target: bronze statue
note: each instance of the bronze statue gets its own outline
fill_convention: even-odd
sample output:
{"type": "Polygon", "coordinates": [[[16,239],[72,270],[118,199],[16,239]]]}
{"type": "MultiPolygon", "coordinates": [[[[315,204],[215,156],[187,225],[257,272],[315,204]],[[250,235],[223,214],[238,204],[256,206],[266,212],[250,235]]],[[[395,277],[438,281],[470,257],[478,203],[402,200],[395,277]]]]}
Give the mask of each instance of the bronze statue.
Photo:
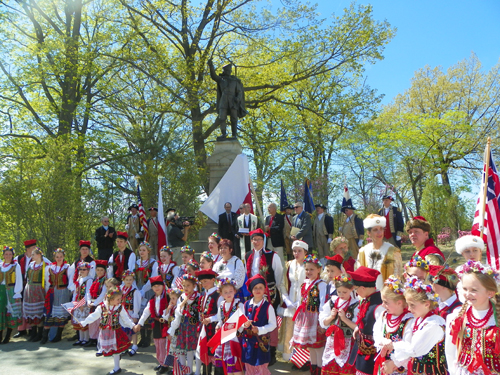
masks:
{"type": "Polygon", "coordinates": [[[237,128],[238,118],[242,118],[248,113],[245,108],[245,102],[243,86],[240,80],[235,76],[231,75],[232,65],[230,64],[223,66],[223,74],[217,75],[214,68],[211,58],[208,62],[211,77],[217,84],[217,103],[216,108],[218,115],[216,123],[220,125],[222,135],[222,139],[227,137],[226,128],[226,121],[228,114],[230,117],[232,137],[236,138],[237,134],[237,128]]]}

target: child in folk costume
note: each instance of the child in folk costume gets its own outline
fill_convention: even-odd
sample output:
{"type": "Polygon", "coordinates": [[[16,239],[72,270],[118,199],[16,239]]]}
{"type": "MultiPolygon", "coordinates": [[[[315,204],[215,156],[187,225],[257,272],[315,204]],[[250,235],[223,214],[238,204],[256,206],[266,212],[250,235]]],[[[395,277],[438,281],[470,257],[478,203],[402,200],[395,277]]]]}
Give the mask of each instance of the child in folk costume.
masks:
{"type": "Polygon", "coordinates": [[[108,373],[111,375],[121,373],[120,362],[120,354],[126,351],[130,346],[130,341],[121,327],[133,328],[134,324],[122,304],[122,292],[118,289],[108,289],[106,296],[106,301],[99,304],[94,312],[87,317],[81,324],[84,327],[97,320],[100,320],[100,329],[98,343],[98,350],[106,357],[113,356],[114,362],[114,369],[108,373]]]}
{"type": "Polygon", "coordinates": [[[415,255],[410,261],[405,264],[404,269],[405,269],[404,278],[407,278],[413,276],[417,277],[420,280],[424,282],[424,283],[428,281],[429,267],[429,262],[417,255],[415,255]]]}
{"type": "Polygon", "coordinates": [[[172,257],[173,253],[171,249],[167,246],[163,246],[160,250],[160,264],[158,267],[158,274],[162,276],[166,288],[170,288],[172,287],[175,276],[178,272],[179,266],[178,268],[176,262],[172,261],[172,257]]]}
{"type": "MultiPolygon", "coordinates": [[[[408,310],[406,301],[404,295],[404,284],[396,277],[392,275],[385,281],[385,286],[381,292],[382,298],[382,305],[386,310],[376,321],[373,334],[375,345],[381,351],[376,362],[376,374],[382,375],[382,365],[386,360],[390,360],[391,353],[381,349],[387,344],[401,341],[408,342],[411,340],[412,328],[409,323],[414,316],[408,310]]],[[[388,375],[407,374],[407,364],[403,364],[388,375]]]]}
{"type": "Polygon", "coordinates": [[[200,261],[199,266],[200,264],[200,270],[207,270],[212,269],[215,263],[215,258],[213,254],[209,252],[203,252],[200,257],[200,261]]]}
{"type": "Polygon", "coordinates": [[[0,262],[0,340],[5,329],[5,337],[2,342],[4,344],[8,343],[13,329],[20,325],[22,321],[22,308],[21,295],[23,288],[23,278],[20,265],[14,261],[14,248],[6,246],[3,251],[3,262],[0,262]]]}
{"type": "Polygon", "coordinates": [[[181,247],[181,256],[183,264],[179,266],[178,270],[172,285],[178,289],[182,289],[183,279],[183,275],[187,273],[187,265],[192,259],[194,262],[194,249],[193,249],[188,245],[186,246],[181,247]]]}
{"type": "Polygon", "coordinates": [[[89,241],[79,240],[79,247],[80,255],[70,267],[69,270],[69,274],[70,278],[68,287],[70,291],[74,292],[75,288],[75,283],[79,276],[78,268],[80,263],[86,263],[90,264],[89,276],[93,279],[95,278],[95,270],[96,264],[91,252],[91,242],[89,241]]]}
{"type": "Polygon", "coordinates": [[[464,296],[466,301],[460,310],[456,310],[448,316],[446,324],[446,357],[450,374],[466,375],[500,374],[500,325],[498,313],[498,286],[500,282],[500,274],[488,266],[469,260],[461,268],[461,279],[464,296]]]}
{"type": "Polygon", "coordinates": [[[333,239],[330,245],[330,249],[334,256],[339,254],[343,259],[347,257],[347,259],[343,262],[343,266],[346,271],[354,271],[354,266],[355,268],[356,261],[353,257],[348,254],[349,246],[348,248],[349,241],[346,237],[341,236],[333,239]]]}
{"type": "Polygon", "coordinates": [[[448,267],[442,266],[430,265],[429,267],[430,279],[434,292],[439,296],[438,315],[446,320],[448,315],[456,310],[461,308],[462,304],[456,293],[459,277],[455,270],[448,267]]]}
{"type": "Polygon", "coordinates": [[[28,341],[36,342],[41,340],[43,335],[43,328],[44,310],[45,296],[49,286],[45,278],[45,270],[47,266],[44,260],[42,251],[37,247],[32,253],[32,261],[29,265],[26,274],[26,279],[27,283],[25,288],[23,302],[23,316],[27,324],[32,326],[31,335],[28,341]]]}
{"type": "MultiPolygon", "coordinates": [[[[485,245],[483,239],[475,235],[466,235],[457,239],[455,243],[455,251],[459,254],[465,259],[465,263],[470,260],[476,262],[482,262],[482,253],[485,249],[485,245]]],[[[460,301],[464,303],[465,299],[462,292],[461,281],[457,285],[457,294],[460,301]]],[[[454,270],[459,274],[461,274],[464,265],[460,265],[454,270]]]]}
{"type": "MultiPolygon", "coordinates": [[[[89,305],[90,309],[90,314],[94,312],[96,307],[105,299],[107,291],[106,283],[106,271],[108,263],[106,260],[96,260],[96,277],[93,282],[90,288],[90,293],[91,301],[89,305]]],[[[87,346],[97,346],[97,341],[99,334],[99,323],[97,320],[90,324],[89,325],[89,332],[90,340],[87,346]]]]}
{"type": "MultiPolygon", "coordinates": [[[[281,285],[281,291],[283,302],[283,312],[281,313],[284,317],[281,330],[283,346],[283,359],[288,362],[291,356],[290,341],[293,337],[294,327],[293,317],[297,308],[300,304],[301,294],[301,287],[306,279],[304,264],[304,260],[308,253],[308,244],[300,240],[295,240],[292,244],[292,251],[294,259],[286,262],[283,275],[283,282],[281,285]]],[[[278,309],[278,314],[280,314],[280,309],[278,309]]]]}
{"type": "Polygon", "coordinates": [[[166,356],[166,350],[167,324],[162,316],[169,303],[169,297],[165,290],[162,277],[160,276],[156,276],[149,279],[151,287],[154,292],[154,296],[150,300],[146,306],[138,323],[133,330],[137,332],[142,328],[149,317],[152,321],[153,337],[156,349],[156,357],[159,363],[158,373],[162,374],[167,372],[167,368],[163,367],[166,356]]]}
{"type": "Polygon", "coordinates": [[[269,301],[269,294],[266,281],[261,275],[257,274],[247,281],[248,290],[252,293],[252,298],[246,301],[244,305],[245,316],[250,320],[243,324],[244,329],[243,334],[243,347],[242,362],[245,363],[245,371],[246,375],[271,375],[268,366],[271,359],[270,346],[270,334],[277,326],[276,315],[273,307],[269,301]]]}
{"type": "Polygon", "coordinates": [[[115,251],[108,261],[108,267],[107,274],[108,278],[115,278],[120,281],[125,270],[135,271],[136,262],[136,255],[132,250],[128,248],[128,236],[127,232],[123,232],[117,231],[116,245],[119,251],[115,251]]]}
{"type": "MultiPolygon", "coordinates": [[[[127,312],[134,323],[137,323],[141,315],[140,313],[142,298],[141,294],[134,283],[135,279],[135,273],[129,270],[125,270],[122,276],[123,284],[119,288],[122,292],[122,303],[127,312]]],[[[137,335],[134,331],[124,327],[125,332],[132,341],[132,346],[128,353],[130,356],[134,356],[138,350],[137,339],[137,335]]],[[[141,334],[147,335],[146,334],[145,330],[141,330],[141,334]]]]}
{"type": "Polygon", "coordinates": [[[83,262],[78,265],[79,276],[74,284],[75,288],[73,295],[73,302],[78,302],[82,300],[86,300],[84,304],[73,311],[73,316],[72,321],[73,327],[79,334],[79,339],[72,346],[84,346],[90,341],[88,327],[80,325],[80,322],[84,320],[89,316],[90,312],[89,304],[91,303],[90,290],[93,280],[91,276],[89,275],[91,267],[90,263],[83,262]]]}
{"type": "Polygon", "coordinates": [[[201,324],[200,336],[197,348],[197,361],[199,360],[204,363],[204,375],[211,374],[212,372],[212,363],[214,359],[207,350],[200,350],[202,345],[206,348],[207,341],[215,335],[216,322],[211,322],[210,318],[217,315],[218,308],[223,300],[219,293],[216,285],[215,285],[217,273],[210,269],[205,270],[196,271],[196,275],[203,289],[203,290],[199,307],[201,324]]]}
{"type": "Polygon", "coordinates": [[[208,243],[209,253],[213,255],[212,256],[214,264],[217,262],[222,259],[222,257],[219,250],[219,245],[221,238],[217,233],[212,233],[208,238],[208,243]]]}
{"type": "MultiPolygon", "coordinates": [[[[216,329],[220,329],[233,314],[239,309],[242,316],[244,313],[244,307],[238,298],[234,298],[237,292],[236,283],[234,280],[227,278],[219,278],[218,286],[220,294],[224,300],[219,306],[217,315],[209,318],[212,322],[217,322],[216,329]]],[[[237,336],[231,339],[231,341],[216,347],[214,356],[215,358],[214,364],[216,368],[215,375],[225,373],[235,375],[243,375],[243,365],[240,358],[234,354],[231,348],[234,346],[239,347],[241,345],[238,333],[237,336]]]]}
{"type": "Polygon", "coordinates": [[[176,352],[175,348],[176,346],[176,336],[168,336],[168,329],[170,328],[171,324],[175,318],[175,312],[177,307],[177,303],[179,298],[182,293],[181,289],[172,288],[165,290],[170,299],[170,301],[162,316],[163,317],[168,328],[167,329],[166,352],[167,356],[163,365],[160,365],[155,368],[156,371],[161,371],[163,366],[168,370],[168,365],[173,365],[176,352]]]}
{"type": "Polygon", "coordinates": [[[354,293],[354,285],[350,276],[346,275],[341,275],[334,279],[336,294],[331,296],[323,306],[319,317],[319,321],[322,328],[326,329],[326,334],[327,338],[322,360],[323,367],[321,373],[325,375],[344,374],[356,374],[355,366],[347,363],[354,344],[353,333],[356,326],[355,322],[359,309],[359,301],[354,293]]]}
{"type": "Polygon", "coordinates": [[[69,313],[60,305],[67,303],[71,300],[72,294],[68,288],[69,282],[69,265],[65,260],[65,253],[63,249],[59,248],[54,251],[54,262],[46,267],[46,282],[49,286],[45,299],[45,306],[44,310],[45,316],[45,325],[41,344],[45,344],[48,339],[49,331],[51,327],[57,327],[57,334],[50,342],[60,342],[63,330],[70,317],[69,313]]]}
{"type": "Polygon", "coordinates": [[[362,266],[355,271],[349,271],[347,272],[351,277],[357,293],[361,300],[359,304],[359,311],[356,320],[356,327],[353,335],[355,343],[349,359],[349,364],[355,364],[356,371],[356,375],[373,374],[376,354],[376,349],[374,345],[373,330],[375,322],[382,314],[384,310],[382,303],[381,294],[376,287],[376,283],[380,274],[378,270],[362,266]]]}
{"type": "Polygon", "coordinates": [[[444,336],[445,322],[443,318],[436,314],[436,310],[438,297],[433,291],[431,286],[425,284],[416,277],[411,275],[406,282],[404,295],[410,311],[414,317],[408,323],[412,330],[412,335],[407,336],[406,340],[397,342],[391,342],[383,346],[382,353],[391,353],[390,360],[386,360],[383,364],[383,369],[386,374],[391,374],[399,367],[407,364],[408,374],[448,374],[444,349],[444,336]]]}
{"type": "Polygon", "coordinates": [[[340,277],[343,273],[343,269],[342,265],[343,263],[343,259],[341,255],[336,255],[332,257],[329,256],[325,257],[326,262],[325,269],[323,275],[327,274],[325,279],[324,275],[323,277],[327,283],[325,301],[325,303],[329,301],[332,297],[337,295],[336,286],[336,278],[340,277]]]}
{"type": "MultiPolygon", "coordinates": [[[[199,310],[200,294],[196,291],[197,283],[197,278],[185,273],[183,276],[183,289],[184,293],[180,296],[178,305],[175,314],[175,318],[168,330],[168,336],[177,336],[176,347],[176,351],[179,356],[179,359],[182,365],[186,365],[186,356],[187,358],[187,365],[193,373],[193,364],[198,340],[199,316],[199,310]]],[[[199,368],[196,373],[199,374],[199,368]]]]}
{"type": "Polygon", "coordinates": [[[319,317],[320,307],[324,304],[326,293],[326,283],[320,277],[321,265],[318,259],[312,255],[308,255],[304,260],[306,279],[301,288],[301,302],[297,309],[293,318],[295,323],[294,328],[294,332],[292,340],[293,346],[309,350],[311,363],[310,368],[311,375],[319,375],[321,372],[323,352],[326,340],[325,331],[319,324],[319,317]]]}

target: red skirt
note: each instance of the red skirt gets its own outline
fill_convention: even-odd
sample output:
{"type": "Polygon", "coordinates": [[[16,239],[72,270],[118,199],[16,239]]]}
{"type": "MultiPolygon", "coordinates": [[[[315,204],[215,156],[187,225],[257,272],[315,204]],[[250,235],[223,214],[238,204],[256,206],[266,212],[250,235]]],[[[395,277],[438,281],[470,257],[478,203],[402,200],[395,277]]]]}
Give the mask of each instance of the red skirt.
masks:
{"type": "Polygon", "coordinates": [[[130,348],[131,344],[130,340],[122,328],[119,328],[115,330],[101,329],[98,342],[98,345],[102,351],[103,355],[106,357],[111,356],[115,354],[120,354],[124,352],[130,348]],[[114,332],[114,339],[113,341],[112,334],[114,332]]]}
{"type": "Polygon", "coordinates": [[[350,365],[347,363],[342,367],[339,366],[335,360],[333,360],[327,365],[322,367],[322,371],[321,374],[324,375],[354,375],[356,374],[356,370],[355,365],[350,365]]]}

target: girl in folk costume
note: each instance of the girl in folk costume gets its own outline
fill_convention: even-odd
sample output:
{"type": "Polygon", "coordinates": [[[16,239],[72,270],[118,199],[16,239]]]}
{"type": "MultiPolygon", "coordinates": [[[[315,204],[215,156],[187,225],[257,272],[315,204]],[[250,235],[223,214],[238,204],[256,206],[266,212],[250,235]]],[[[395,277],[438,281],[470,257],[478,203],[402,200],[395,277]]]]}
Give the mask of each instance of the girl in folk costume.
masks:
{"type": "Polygon", "coordinates": [[[425,284],[416,277],[411,275],[406,282],[404,295],[410,311],[414,317],[408,323],[412,329],[412,333],[405,341],[393,342],[384,345],[382,349],[382,353],[391,353],[391,359],[384,362],[383,367],[385,374],[391,374],[399,367],[407,364],[408,374],[448,374],[444,349],[444,334],[445,322],[443,318],[436,314],[436,310],[438,297],[433,291],[431,286],[425,284]]]}
{"type": "MultiPolygon", "coordinates": [[[[106,283],[106,271],[108,263],[106,260],[96,260],[96,277],[93,282],[90,288],[90,295],[91,301],[89,305],[90,309],[90,314],[94,312],[96,307],[105,299],[107,291],[106,283]]],[[[99,333],[99,322],[95,321],[89,325],[89,334],[90,340],[86,346],[97,346],[97,341],[99,333]]]]}
{"type": "Polygon", "coordinates": [[[349,250],[348,246],[349,240],[342,236],[333,239],[330,245],[330,249],[334,256],[339,254],[343,259],[347,257],[343,264],[344,269],[347,271],[354,271],[355,263],[356,265],[356,260],[352,256],[348,255],[348,250],[349,250]]]}
{"type": "Polygon", "coordinates": [[[146,306],[138,323],[134,329],[137,333],[150,317],[152,321],[153,337],[156,349],[156,357],[159,363],[159,364],[157,369],[161,375],[167,371],[163,366],[166,356],[166,339],[168,327],[165,320],[162,316],[169,303],[169,296],[165,291],[165,287],[161,276],[156,276],[149,279],[151,287],[154,292],[154,296],[150,300],[146,306]]]}
{"type": "Polygon", "coordinates": [[[216,233],[212,233],[208,238],[208,243],[209,253],[211,253],[213,257],[213,260],[214,264],[220,260],[222,259],[222,257],[219,250],[219,244],[221,240],[221,237],[216,233]]]}
{"type": "Polygon", "coordinates": [[[122,304],[122,292],[118,289],[108,289],[106,296],[106,301],[99,304],[94,312],[80,323],[83,327],[97,320],[100,320],[100,330],[98,342],[98,350],[106,357],[113,356],[114,362],[114,369],[109,373],[111,375],[121,373],[120,362],[120,354],[126,351],[130,346],[130,341],[121,326],[133,329],[134,324],[122,304]]]}
{"type": "Polygon", "coordinates": [[[349,360],[349,364],[355,364],[356,371],[356,375],[373,374],[376,354],[376,349],[374,345],[373,329],[376,319],[383,313],[384,309],[381,305],[382,303],[381,294],[376,287],[376,282],[381,272],[371,268],[361,266],[355,271],[349,271],[347,272],[351,277],[357,293],[361,300],[359,304],[359,311],[356,320],[356,327],[353,334],[355,341],[349,360]]]}
{"type": "Polygon", "coordinates": [[[362,247],[359,251],[357,262],[358,266],[363,266],[375,269],[380,272],[376,285],[377,289],[380,290],[384,287],[384,281],[391,275],[401,276],[403,272],[402,265],[402,259],[400,250],[389,243],[384,241],[384,233],[386,225],[386,218],[375,214],[369,214],[363,221],[364,228],[367,229],[368,234],[372,242],[362,247]]]}
{"type": "Polygon", "coordinates": [[[70,278],[68,287],[70,291],[74,292],[75,288],[75,282],[79,277],[79,273],[78,268],[80,263],[88,263],[90,266],[89,275],[93,280],[95,277],[95,270],[96,264],[91,252],[91,245],[90,241],[80,240],[79,245],[80,251],[80,255],[70,267],[69,270],[69,274],[70,278]]]}
{"type": "Polygon", "coordinates": [[[325,301],[325,303],[329,301],[332,297],[337,295],[336,286],[336,278],[341,276],[343,273],[343,267],[342,269],[343,259],[341,255],[336,255],[332,257],[329,256],[325,257],[326,263],[324,271],[322,277],[327,283],[325,301]]]}
{"type": "Polygon", "coordinates": [[[359,302],[358,298],[354,294],[354,285],[349,275],[341,275],[334,279],[337,294],[331,296],[323,306],[319,317],[319,321],[322,328],[326,329],[326,334],[327,338],[325,348],[322,359],[322,374],[330,375],[343,374],[356,374],[355,366],[347,363],[354,344],[353,333],[356,326],[355,321],[359,310],[358,306],[359,302]]]}
{"type": "MultiPolygon", "coordinates": [[[[209,252],[203,252],[200,257],[200,261],[199,266],[200,264],[200,270],[211,270],[213,267],[215,263],[215,258],[213,254],[209,252]]],[[[217,255],[218,258],[221,255],[217,255]]]]}
{"type": "MultiPolygon", "coordinates": [[[[390,360],[391,353],[381,349],[386,345],[392,342],[398,342],[402,341],[407,342],[411,341],[412,328],[409,323],[413,316],[408,310],[406,301],[404,295],[404,285],[399,279],[392,275],[385,281],[385,286],[381,292],[382,298],[382,305],[386,310],[376,321],[373,331],[373,335],[375,344],[380,353],[376,361],[376,374],[382,375],[382,365],[386,360],[390,360]]],[[[401,366],[396,368],[393,372],[387,375],[407,374],[407,362],[401,366]]]]}
{"type": "MultiPolygon", "coordinates": [[[[211,374],[212,372],[212,363],[214,359],[207,350],[201,350],[203,345],[205,349],[208,340],[215,335],[216,329],[215,331],[216,322],[211,322],[210,318],[217,315],[218,308],[223,300],[219,293],[216,285],[215,285],[217,274],[213,270],[210,269],[206,270],[201,270],[196,272],[196,275],[203,289],[199,306],[200,310],[200,320],[202,324],[200,331],[200,336],[197,349],[197,359],[204,363],[204,375],[211,374]]],[[[197,361],[197,371],[199,369],[197,361]]]]}
{"type": "Polygon", "coordinates": [[[462,304],[456,293],[459,277],[455,270],[448,267],[443,266],[429,265],[430,280],[431,280],[434,292],[439,296],[439,307],[438,315],[446,320],[448,315],[456,310],[461,308],[462,304]]]}
{"type": "Polygon", "coordinates": [[[23,287],[23,279],[20,266],[14,260],[14,248],[6,246],[3,251],[3,260],[0,264],[0,341],[2,338],[2,334],[5,329],[5,337],[2,342],[4,344],[8,343],[13,329],[20,325],[22,321],[22,310],[21,295],[23,287]]]}
{"type": "MultiPolygon", "coordinates": [[[[176,349],[180,361],[182,365],[186,365],[186,356],[187,358],[187,365],[193,373],[193,364],[198,340],[199,316],[199,305],[200,295],[196,290],[197,282],[197,278],[185,273],[182,284],[184,293],[180,296],[178,305],[175,312],[175,318],[168,330],[168,336],[177,336],[176,349]]],[[[197,372],[199,375],[199,368],[197,372]]]]}
{"type": "Polygon", "coordinates": [[[319,375],[321,372],[323,352],[326,340],[325,331],[319,324],[319,317],[320,307],[324,304],[326,293],[326,283],[320,278],[321,266],[318,259],[312,255],[308,255],[304,260],[306,279],[301,288],[301,301],[294,315],[293,319],[295,323],[293,337],[291,342],[293,346],[309,350],[311,364],[310,369],[311,375],[319,375]]]}
{"type": "Polygon", "coordinates": [[[47,265],[44,261],[42,251],[37,247],[32,254],[32,261],[29,265],[26,274],[26,279],[27,283],[25,288],[23,302],[23,316],[27,324],[32,326],[31,335],[28,341],[36,342],[41,340],[43,335],[43,328],[44,310],[45,296],[49,286],[45,277],[45,270],[47,265]]]}
{"type": "Polygon", "coordinates": [[[466,375],[500,374],[500,325],[498,313],[498,286],[500,282],[500,274],[488,266],[470,260],[462,266],[461,278],[464,296],[466,301],[460,310],[455,310],[447,319],[446,346],[446,357],[450,374],[466,375]]]}
{"type": "Polygon", "coordinates": [[[44,310],[45,316],[45,325],[41,344],[45,344],[48,339],[49,331],[51,327],[57,327],[57,334],[50,342],[60,342],[64,327],[69,319],[70,315],[61,305],[70,301],[72,297],[71,292],[68,288],[70,278],[69,275],[69,264],[64,260],[65,254],[63,249],[59,248],[54,251],[54,262],[46,267],[46,282],[49,286],[45,299],[45,306],[44,310]]]}
{"type": "Polygon", "coordinates": [[[188,245],[186,246],[181,247],[181,257],[183,264],[179,266],[174,281],[172,285],[178,289],[182,289],[183,281],[183,275],[187,273],[187,264],[192,260],[194,260],[194,249],[193,249],[188,245]]]}
{"type": "Polygon", "coordinates": [[[245,365],[246,375],[271,375],[268,366],[271,359],[270,346],[270,334],[277,326],[276,315],[273,307],[268,300],[269,293],[265,279],[260,275],[256,275],[247,281],[247,288],[252,294],[252,298],[244,303],[245,316],[250,320],[244,323],[243,340],[243,348],[242,361],[245,365]]]}
{"type": "Polygon", "coordinates": [[[116,245],[119,251],[115,251],[111,257],[109,257],[107,274],[108,278],[115,278],[120,281],[123,274],[126,270],[134,271],[136,264],[136,255],[132,250],[128,248],[128,236],[127,232],[121,232],[117,231],[116,245]]]}
{"type": "MultiPolygon", "coordinates": [[[[125,309],[134,323],[137,323],[141,315],[140,313],[142,298],[141,294],[134,283],[135,279],[135,275],[133,271],[125,270],[122,276],[123,284],[118,288],[121,289],[123,298],[122,303],[125,309]]],[[[138,348],[137,341],[137,334],[132,330],[125,328],[124,331],[132,341],[132,346],[128,353],[130,357],[136,354],[138,348]]],[[[142,329],[141,332],[142,337],[146,338],[146,330],[142,329]]]]}
{"type": "MultiPolygon", "coordinates": [[[[244,307],[238,298],[235,298],[237,292],[236,283],[234,280],[226,278],[219,278],[218,286],[220,295],[225,300],[219,305],[217,315],[216,315],[209,318],[211,322],[217,322],[216,330],[220,329],[233,314],[239,310],[242,315],[244,314],[244,307]]],[[[239,337],[239,332],[236,337],[232,338],[229,342],[216,347],[214,356],[215,374],[217,375],[222,373],[236,375],[243,375],[243,365],[240,358],[233,354],[232,347],[242,348],[239,337]]],[[[239,352],[240,350],[235,350],[235,352],[239,352]]]]}
{"type": "Polygon", "coordinates": [[[171,324],[175,318],[175,312],[177,307],[177,303],[179,298],[182,293],[181,289],[172,288],[165,290],[169,297],[170,301],[162,316],[164,319],[167,326],[166,352],[167,356],[164,364],[155,367],[155,371],[166,371],[161,368],[166,368],[168,372],[168,367],[167,363],[173,364],[176,353],[175,346],[176,348],[176,336],[168,336],[168,329],[170,328],[171,324]]]}
{"type": "Polygon", "coordinates": [[[160,250],[160,264],[158,267],[158,274],[162,276],[166,288],[170,288],[172,287],[175,276],[178,272],[179,266],[178,268],[176,262],[172,261],[172,257],[173,253],[171,249],[167,246],[163,246],[160,250]]]}
{"type": "Polygon", "coordinates": [[[421,281],[426,282],[428,281],[429,267],[429,262],[417,255],[415,255],[410,261],[405,264],[404,269],[405,269],[404,278],[407,278],[413,276],[417,277],[421,281]]]}
{"type": "Polygon", "coordinates": [[[294,327],[293,317],[301,301],[301,287],[306,279],[304,264],[304,260],[308,252],[308,244],[300,240],[295,240],[292,244],[292,251],[294,259],[286,262],[283,275],[283,281],[281,285],[281,293],[283,301],[282,307],[278,309],[278,313],[284,317],[281,330],[283,346],[283,359],[288,362],[291,356],[290,341],[293,337],[294,327]]]}
{"type": "MultiPolygon", "coordinates": [[[[457,239],[455,243],[455,251],[459,254],[465,259],[465,263],[470,260],[476,262],[482,262],[482,252],[484,251],[485,245],[483,239],[477,236],[473,235],[466,235],[457,239]]],[[[460,301],[464,303],[465,300],[462,289],[461,282],[460,280],[457,285],[457,294],[460,301]]],[[[460,265],[455,269],[458,274],[461,274],[464,265],[460,265]]]]}
{"type": "Polygon", "coordinates": [[[222,258],[214,264],[213,269],[219,275],[219,279],[225,278],[234,280],[236,284],[236,289],[239,290],[241,289],[245,281],[245,267],[241,259],[234,255],[234,251],[233,244],[230,240],[222,239],[219,243],[220,254],[222,258]]]}
{"type": "Polygon", "coordinates": [[[90,313],[90,308],[89,306],[91,302],[90,289],[94,279],[89,275],[91,267],[89,263],[84,262],[79,264],[78,267],[79,276],[74,284],[75,288],[73,292],[73,302],[80,302],[81,300],[85,300],[84,304],[73,311],[72,315],[73,315],[72,321],[73,327],[79,334],[79,339],[72,346],[85,346],[90,341],[88,327],[80,325],[80,322],[87,318],[90,313]]]}

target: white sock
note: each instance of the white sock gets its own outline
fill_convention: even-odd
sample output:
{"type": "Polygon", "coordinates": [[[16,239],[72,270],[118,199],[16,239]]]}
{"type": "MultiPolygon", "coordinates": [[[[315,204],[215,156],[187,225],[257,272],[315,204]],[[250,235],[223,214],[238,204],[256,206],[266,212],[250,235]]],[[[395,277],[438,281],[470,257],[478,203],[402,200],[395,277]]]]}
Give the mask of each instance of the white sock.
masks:
{"type": "Polygon", "coordinates": [[[185,366],[186,364],[186,356],[184,355],[180,355],[179,354],[178,359],[181,365],[185,366]]]}
{"type": "Polygon", "coordinates": [[[84,341],[84,332],[80,330],[79,333],[79,341],[84,341]]]}
{"type": "Polygon", "coordinates": [[[90,339],[90,333],[88,330],[84,332],[84,339],[85,341],[89,341],[90,339]]]}
{"type": "MultiPolygon", "coordinates": [[[[201,360],[198,358],[196,358],[196,370],[195,374],[198,375],[202,374],[201,373],[201,360]]],[[[191,371],[193,371],[192,369],[191,371]]]]}
{"type": "Polygon", "coordinates": [[[134,344],[135,345],[132,345],[131,349],[137,351],[138,347],[138,346],[134,344]]]}
{"type": "Polygon", "coordinates": [[[188,351],[187,354],[187,365],[190,369],[191,372],[193,372],[193,366],[195,351],[188,351]]]}
{"type": "Polygon", "coordinates": [[[113,355],[114,363],[114,369],[112,370],[116,371],[120,369],[120,354],[115,354],[113,355]]]}

